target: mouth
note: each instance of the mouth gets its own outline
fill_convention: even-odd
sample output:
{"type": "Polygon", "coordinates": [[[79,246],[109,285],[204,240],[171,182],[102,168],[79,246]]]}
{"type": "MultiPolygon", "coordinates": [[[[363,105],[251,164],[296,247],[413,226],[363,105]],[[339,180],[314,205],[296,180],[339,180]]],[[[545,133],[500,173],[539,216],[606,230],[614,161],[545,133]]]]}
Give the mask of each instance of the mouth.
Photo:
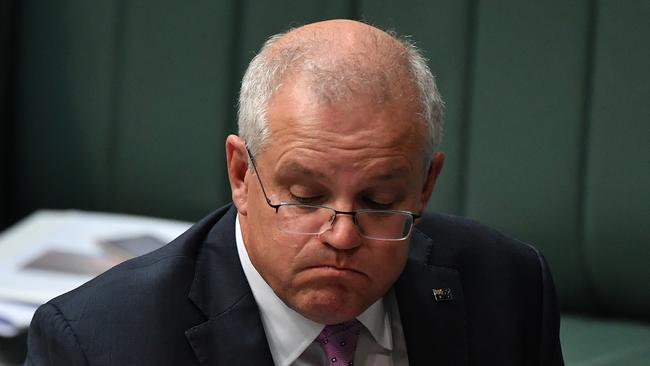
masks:
{"type": "Polygon", "coordinates": [[[315,266],[310,266],[305,269],[307,271],[317,271],[321,272],[325,274],[340,275],[349,275],[353,274],[366,276],[364,273],[352,268],[335,266],[329,265],[313,265],[315,266]]]}

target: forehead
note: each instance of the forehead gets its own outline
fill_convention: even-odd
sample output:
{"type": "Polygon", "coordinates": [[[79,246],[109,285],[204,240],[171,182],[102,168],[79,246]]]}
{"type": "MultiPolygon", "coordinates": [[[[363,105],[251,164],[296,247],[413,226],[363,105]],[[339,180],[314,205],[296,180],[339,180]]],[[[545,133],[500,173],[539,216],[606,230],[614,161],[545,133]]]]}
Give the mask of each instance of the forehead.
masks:
{"type": "Polygon", "coordinates": [[[411,154],[418,159],[422,158],[426,129],[419,111],[419,104],[414,92],[403,89],[396,96],[378,98],[373,94],[353,93],[337,100],[322,99],[303,78],[289,83],[284,83],[269,101],[267,116],[271,137],[270,142],[271,148],[310,147],[316,149],[330,149],[342,152],[357,152],[394,153],[411,154]]]}

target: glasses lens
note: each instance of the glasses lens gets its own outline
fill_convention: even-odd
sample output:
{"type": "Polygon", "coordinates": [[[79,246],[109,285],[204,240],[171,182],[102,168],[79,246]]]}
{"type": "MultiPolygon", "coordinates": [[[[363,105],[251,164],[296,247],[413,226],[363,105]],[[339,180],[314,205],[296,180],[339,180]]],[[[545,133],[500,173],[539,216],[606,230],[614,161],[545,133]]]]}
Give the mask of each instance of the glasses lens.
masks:
{"type": "Polygon", "coordinates": [[[330,226],[330,219],[336,214],[334,210],[323,207],[304,205],[285,204],[279,207],[276,216],[276,223],[278,228],[283,231],[288,233],[305,234],[319,234],[327,230],[330,226]]]}
{"type": "MultiPolygon", "coordinates": [[[[282,204],[278,209],[276,216],[276,225],[280,230],[288,233],[301,234],[320,234],[331,228],[332,218],[337,214],[335,210],[328,207],[293,204],[282,204]]],[[[403,240],[409,235],[413,222],[411,214],[392,211],[372,210],[357,211],[356,216],[356,221],[360,234],[368,239],[387,240],[403,240]]]]}
{"type": "Polygon", "coordinates": [[[412,225],[413,220],[411,215],[404,213],[389,211],[378,211],[361,211],[357,212],[357,223],[361,232],[365,237],[373,239],[394,240],[400,240],[404,239],[409,235],[412,225]]]}

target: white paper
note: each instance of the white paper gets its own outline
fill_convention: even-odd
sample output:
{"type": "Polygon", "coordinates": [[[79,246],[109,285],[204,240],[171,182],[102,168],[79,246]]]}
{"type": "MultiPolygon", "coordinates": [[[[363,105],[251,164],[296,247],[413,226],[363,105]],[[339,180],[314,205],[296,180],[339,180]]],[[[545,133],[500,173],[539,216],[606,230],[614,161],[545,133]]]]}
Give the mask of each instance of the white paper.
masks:
{"type": "Polygon", "coordinates": [[[39,210],[0,234],[0,335],[7,335],[27,326],[36,307],[59,295],[71,290],[92,279],[95,275],[29,268],[25,266],[52,253],[56,254],[69,253],[72,258],[88,258],[99,261],[104,261],[110,257],[111,264],[120,262],[99,244],[101,241],[147,235],[155,237],[166,243],[172,240],[190,227],[191,223],[128,215],[87,212],[71,210],[60,211],[48,210],[39,210]]]}
{"type": "Polygon", "coordinates": [[[32,304],[18,303],[6,301],[0,301],[0,337],[13,337],[19,334],[23,330],[27,328],[30,323],[37,306],[32,304]]]}

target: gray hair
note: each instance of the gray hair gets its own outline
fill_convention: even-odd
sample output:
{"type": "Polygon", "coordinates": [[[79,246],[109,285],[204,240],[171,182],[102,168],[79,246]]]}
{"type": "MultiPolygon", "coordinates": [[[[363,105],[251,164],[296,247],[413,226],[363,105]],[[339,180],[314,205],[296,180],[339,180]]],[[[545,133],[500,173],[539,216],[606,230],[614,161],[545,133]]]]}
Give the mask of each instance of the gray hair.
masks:
{"type": "MultiPolygon", "coordinates": [[[[270,52],[272,46],[289,32],[271,36],[265,43],[258,54],[253,58],[248,67],[243,78],[239,98],[238,123],[239,135],[244,141],[254,156],[263,150],[267,144],[270,136],[267,120],[268,103],[276,91],[281,87],[283,78],[287,72],[291,68],[308,54],[309,45],[289,45],[277,51],[270,52]]],[[[427,128],[427,136],[424,148],[425,169],[429,167],[433,154],[438,148],[442,138],[442,117],[444,104],[437,88],[434,77],[427,64],[427,60],[413,42],[408,39],[388,33],[403,46],[403,50],[400,54],[403,59],[405,68],[408,76],[418,92],[421,105],[421,114],[427,128]]],[[[321,86],[329,82],[346,81],[342,80],[323,80],[317,79],[321,82],[315,84],[321,86]]],[[[313,65],[308,60],[304,60],[303,64],[312,71],[313,65]]],[[[362,70],[346,70],[353,73],[360,73],[362,70]]],[[[357,79],[362,79],[364,75],[358,75],[357,79]]],[[[333,89],[341,86],[328,87],[324,88],[333,89]]]]}

